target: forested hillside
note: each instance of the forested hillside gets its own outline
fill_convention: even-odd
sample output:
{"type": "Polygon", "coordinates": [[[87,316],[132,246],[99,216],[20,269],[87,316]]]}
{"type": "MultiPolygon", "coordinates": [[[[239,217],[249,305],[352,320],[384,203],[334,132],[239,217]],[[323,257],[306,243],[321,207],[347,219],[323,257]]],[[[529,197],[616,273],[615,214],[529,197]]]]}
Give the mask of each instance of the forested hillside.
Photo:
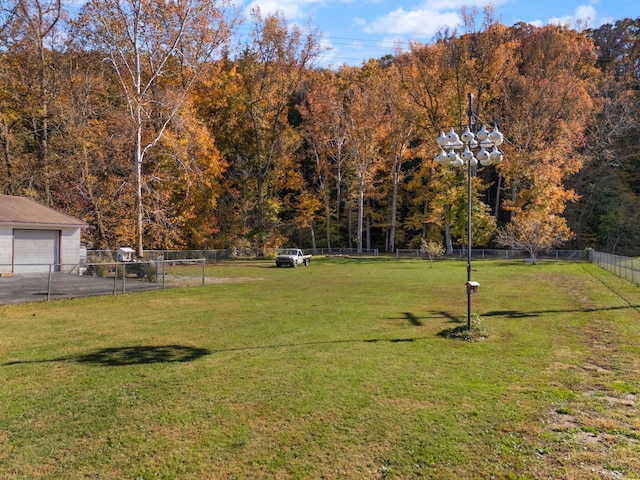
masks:
{"type": "Polygon", "coordinates": [[[640,19],[628,19],[583,32],[560,26],[503,25],[493,20],[491,8],[481,18],[466,10],[464,32],[442,32],[433,42],[354,66],[317,67],[322,51],[321,32],[289,26],[282,15],[262,16],[258,10],[246,20],[225,1],[90,0],[72,15],[59,0],[0,0],[0,193],[27,196],[87,221],[84,239],[90,248],[248,248],[258,251],[282,246],[375,248],[392,253],[396,248],[419,248],[422,238],[449,246],[464,245],[466,225],[466,171],[443,167],[435,161],[441,128],[467,125],[467,93],[474,94],[474,122],[498,127],[505,137],[503,163],[481,170],[473,182],[474,246],[501,246],[510,235],[542,234],[550,244],[580,249],[588,247],[628,255],[640,255],[640,19]]]}

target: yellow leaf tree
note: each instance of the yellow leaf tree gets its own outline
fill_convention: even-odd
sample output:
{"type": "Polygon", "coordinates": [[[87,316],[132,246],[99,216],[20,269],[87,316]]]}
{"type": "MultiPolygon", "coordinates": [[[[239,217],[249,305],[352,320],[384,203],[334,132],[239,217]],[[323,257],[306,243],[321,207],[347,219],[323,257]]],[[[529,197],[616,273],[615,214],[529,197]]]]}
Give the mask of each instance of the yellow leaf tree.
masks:
{"type": "Polygon", "coordinates": [[[135,185],[137,241],[136,248],[138,255],[143,255],[143,246],[145,211],[143,200],[143,187],[151,188],[151,183],[145,181],[143,165],[148,154],[160,141],[184,104],[191,88],[205,64],[217,53],[229,39],[232,18],[228,18],[229,5],[226,1],[194,0],[174,1],[144,0],[90,0],[83,6],[76,24],[78,38],[82,38],[94,49],[104,51],[118,81],[129,119],[132,142],[132,159],[135,185]]]}

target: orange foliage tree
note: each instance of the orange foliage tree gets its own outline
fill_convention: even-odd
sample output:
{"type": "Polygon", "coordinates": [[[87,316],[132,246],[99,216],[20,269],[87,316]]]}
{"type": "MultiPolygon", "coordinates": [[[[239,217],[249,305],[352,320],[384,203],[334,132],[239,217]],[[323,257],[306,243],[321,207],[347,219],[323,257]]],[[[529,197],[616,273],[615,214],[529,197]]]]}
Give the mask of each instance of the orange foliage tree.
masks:
{"type": "Polygon", "coordinates": [[[131,130],[136,207],[136,248],[138,255],[142,255],[145,213],[143,192],[153,198],[152,182],[146,181],[143,166],[146,156],[161,140],[188,97],[189,91],[205,64],[229,39],[230,32],[225,10],[227,3],[204,0],[189,0],[182,2],[159,2],[150,0],[89,0],[83,7],[76,23],[78,33],[92,48],[107,52],[107,58],[115,73],[127,111],[131,130]]]}

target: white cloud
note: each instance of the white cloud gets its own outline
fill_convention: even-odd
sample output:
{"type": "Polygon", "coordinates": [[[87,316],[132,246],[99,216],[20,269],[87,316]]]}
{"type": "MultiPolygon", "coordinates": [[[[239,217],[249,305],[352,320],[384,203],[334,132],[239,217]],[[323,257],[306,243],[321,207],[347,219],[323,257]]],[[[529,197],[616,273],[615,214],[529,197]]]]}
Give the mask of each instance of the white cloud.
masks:
{"type": "Polygon", "coordinates": [[[363,31],[367,33],[383,33],[388,34],[411,35],[422,37],[430,37],[445,27],[449,27],[453,28],[461,24],[462,20],[458,13],[448,12],[443,13],[429,9],[423,9],[406,11],[402,8],[399,8],[363,26],[363,31]]]}
{"type": "Polygon", "coordinates": [[[464,7],[476,7],[481,9],[485,6],[490,5],[496,7],[507,3],[511,0],[427,0],[423,2],[424,9],[441,11],[439,10],[449,10],[460,11],[464,7]]]}
{"type": "Polygon", "coordinates": [[[577,8],[575,16],[576,17],[576,21],[581,22],[584,27],[593,27],[595,23],[597,17],[597,13],[594,7],[590,5],[582,5],[577,8]]]}
{"type": "Polygon", "coordinates": [[[370,34],[378,33],[402,35],[410,35],[425,38],[431,37],[447,26],[452,29],[462,24],[461,11],[463,7],[476,7],[480,10],[487,5],[497,6],[508,2],[510,0],[424,0],[417,8],[409,10],[400,7],[381,16],[370,22],[366,23],[361,19],[357,19],[356,23],[361,26],[363,31],[370,34]]]}
{"type": "Polygon", "coordinates": [[[597,13],[594,7],[590,5],[582,5],[577,7],[573,16],[553,17],[549,18],[547,24],[560,25],[567,25],[574,28],[578,27],[583,28],[595,26],[595,21],[597,17],[597,13]]]}

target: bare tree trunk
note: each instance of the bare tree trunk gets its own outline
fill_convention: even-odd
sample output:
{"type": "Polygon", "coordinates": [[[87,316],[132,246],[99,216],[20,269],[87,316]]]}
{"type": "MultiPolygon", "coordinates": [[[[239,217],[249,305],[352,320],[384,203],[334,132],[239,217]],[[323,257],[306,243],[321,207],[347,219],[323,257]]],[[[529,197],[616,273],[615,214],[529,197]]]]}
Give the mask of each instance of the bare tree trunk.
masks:
{"type": "Polygon", "coordinates": [[[450,225],[447,221],[444,226],[445,228],[445,243],[446,253],[447,255],[451,255],[453,254],[453,250],[451,234],[450,225]]]}
{"type": "Polygon", "coordinates": [[[11,151],[9,135],[9,130],[8,126],[4,120],[0,123],[1,129],[1,137],[0,142],[2,145],[2,149],[3,157],[6,168],[6,177],[9,184],[11,183],[13,171],[12,170],[11,156],[10,153],[11,151]]]}
{"type": "Polygon", "coordinates": [[[314,229],[312,221],[310,224],[311,237],[312,241],[312,247],[314,251],[316,248],[315,230],[314,229]]]}
{"type": "Polygon", "coordinates": [[[360,254],[362,253],[363,243],[363,225],[364,203],[364,174],[362,174],[359,182],[358,199],[358,206],[357,229],[357,253],[360,254]]]}
{"type": "Polygon", "coordinates": [[[107,244],[106,228],[105,230],[103,217],[95,197],[94,191],[90,179],[86,147],[86,143],[83,147],[83,160],[82,168],[83,184],[86,189],[92,208],[95,214],[95,224],[97,232],[97,237],[99,240],[98,245],[94,245],[94,248],[107,248],[111,246],[107,244]]]}
{"type": "Polygon", "coordinates": [[[500,206],[500,196],[502,185],[502,175],[498,175],[498,180],[497,185],[495,202],[494,217],[498,218],[500,206]]]}
{"type": "Polygon", "coordinates": [[[348,243],[350,250],[353,246],[352,222],[352,214],[353,210],[351,205],[350,204],[348,211],[348,235],[349,239],[348,243]]]}
{"type": "Polygon", "coordinates": [[[143,237],[144,233],[143,216],[142,183],[142,123],[141,108],[138,104],[136,107],[136,118],[137,124],[134,159],[135,167],[136,201],[137,223],[137,246],[136,248],[137,256],[142,257],[144,256],[143,245],[143,237]]]}
{"type": "MultiPolygon", "coordinates": [[[[422,234],[421,238],[422,240],[426,240],[427,230],[427,225],[426,220],[423,220],[422,225],[422,234]]],[[[426,199],[424,203],[423,214],[425,219],[428,212],[428,202],[426,199]]]]}
{"type": "Polygon", "coordinates": [[[365,249],[370,250],[371,248],[371,217],[368,215],[367,217],[365,233],[366,233],[365,237],[366,241],[365,245],[366,245],[365,249]]]}
{"type": "Polygon", "coordinates": [[[394,254],[395,251],[395,237],[397,217],[397,201],[398,189],[399,177],[398,172],[394,168],[393,179],[392,201],[391,204],[391,222],[389,244],[389,251],[394,254]]]}

